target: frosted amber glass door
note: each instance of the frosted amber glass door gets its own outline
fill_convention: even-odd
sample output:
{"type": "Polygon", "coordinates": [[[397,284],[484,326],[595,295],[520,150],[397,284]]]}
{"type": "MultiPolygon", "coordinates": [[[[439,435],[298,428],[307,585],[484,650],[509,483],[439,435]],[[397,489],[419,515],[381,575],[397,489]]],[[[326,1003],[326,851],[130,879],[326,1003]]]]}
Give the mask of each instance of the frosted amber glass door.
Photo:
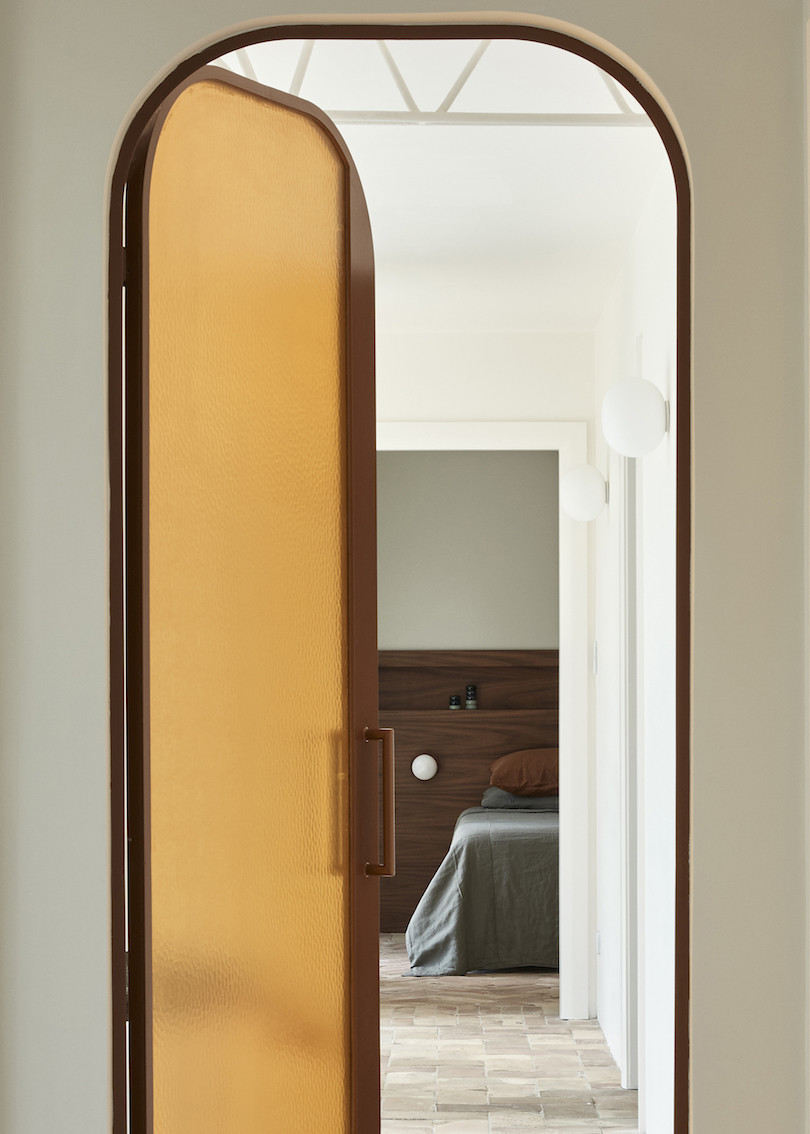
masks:
{"type": "Polygon", "coordinates": [[[191,82],[175,99],[152,136],[145,176],[145,270],[144,513],[147,829],[147,1034],[154,1134],[336,1134],[353,1129],[350,980],[352,871],[349,827],[352,724],[350,720],[349,515],[347,419],[348,176],[345,158],[319,121],[242,87],[211,77],[191,82]]]}

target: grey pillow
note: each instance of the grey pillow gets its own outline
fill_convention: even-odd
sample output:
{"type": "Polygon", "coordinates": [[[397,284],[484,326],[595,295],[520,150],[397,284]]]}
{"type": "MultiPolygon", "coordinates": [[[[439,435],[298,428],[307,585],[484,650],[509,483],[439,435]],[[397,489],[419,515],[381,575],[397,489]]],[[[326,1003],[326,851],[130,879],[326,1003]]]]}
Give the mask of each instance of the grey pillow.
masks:
{"type": "Polygon", "coordinates": [[[514,794],[495,786],[490,786],[485,791],[480,805],[485,808],[516,809],[558,812],[558,795],[534,796],[527,796],[514,794]]]}

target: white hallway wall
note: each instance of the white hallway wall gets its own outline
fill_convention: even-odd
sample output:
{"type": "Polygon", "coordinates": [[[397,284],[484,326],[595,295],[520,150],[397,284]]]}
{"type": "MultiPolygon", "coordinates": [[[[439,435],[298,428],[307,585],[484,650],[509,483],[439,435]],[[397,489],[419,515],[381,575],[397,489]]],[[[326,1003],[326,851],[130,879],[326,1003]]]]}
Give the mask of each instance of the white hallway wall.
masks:
{"type": "MultiPolygon", "coordinates": [[[[432,420],[545,420],[549,421],[590,420],[593,415],[593,335],[586,332],[535,332],[520,328],[508,331],[473,323],[461,330],[420,333],[414,329],[386,330],[389,309],[384,305],[380,313],[381,329],[378,335],[378,418],[383,421],[432,420]]],[[[409,281],[414,290],[432,296],[442,275],[436,270],[424,274],[421,290],[418,277],[409,281]]],[[[467,271],[473,287],[477,272],[467,271]]],[[[413,321],[418,326],[418,309],[413,310],[413,321]]]]}
{"type": "MultiPolygon", "coordinates": [[[[615,282],[596,333],[596,402],[599,407],[606,390],[622,377],[643,377],[655,383],[671,404],[671,429],[654,453],[636,461],[637,504],[638,654],[640,731],[637,781],[639,880],[639,1058],[646,1134],[665,1134],[672,1129],[672,1081],[673,1051],[675,828],[675,514],[676,396],[674,372],[675,344],[675,200],[672,180],[665,170],[657,180],[638,225],[622,272],[615,282]]],[[[597,850],[597,922],[601,943],[598,970],[599,1018],[612,1049],[621,1063],[623,982],[621,964],[622,911],[620,906],[622,818],[621,785],[622,623],[623,487],[627,461],[610,450],[597,430],[597,464],[610,482],[610,503],[597,522],[596,580],[599,657],[596,698],[597,850]]]]}
{"type": "MultiPolygon", "coordinates": [[[[620,0],[596,7],[590,0],[527,0],[524,17],[567,21],[614,45],[654,80],[683,131],[692,172],[695,208],[694,453],[694,578],[692,1070],[693,1134],[806,1129],[805,630],[805,460],[803,36],[805,12],[802,0],[659,0],[620,0]],[[759,839],[751,840],[751,788],[762,780],[764,742],[767,746],[768,807],[758,814],[759,839]]],[[[136,7],[121,0],[5,0],[0,39],[4,210],[0,232],[3,327],[0,511],[4,536],[0,575],[0,908],[4,939],[0,976],[0,1127],[14,1134],[101,1134],[109,1129],[106,564],[104,337],[105,176],[118,129],[141,93],[172,59],[235,22],[304,11],[302,6],[232,0],[174,0],[136,7]]],[[[419,13],[421,4],[360,0],[355,11],[419,13]]],[[[320,0],[305,10],[327,12],[334,5],[320,0]]]]}

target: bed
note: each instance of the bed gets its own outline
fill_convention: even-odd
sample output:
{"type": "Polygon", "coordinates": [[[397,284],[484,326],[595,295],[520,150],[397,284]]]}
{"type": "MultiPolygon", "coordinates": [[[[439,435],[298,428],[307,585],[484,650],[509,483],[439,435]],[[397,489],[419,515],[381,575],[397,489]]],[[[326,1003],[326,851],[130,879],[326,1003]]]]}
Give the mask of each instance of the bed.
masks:
{"type": "Polygon", "coordinates": [[[406,943],[413,975],[461,975],[471,970],[529,967],[558,967],[558,843],[559,817],[556,810],[472,807],[463,811],[456,822],[450,848],[420,900],[406,929],[406,943]]]}

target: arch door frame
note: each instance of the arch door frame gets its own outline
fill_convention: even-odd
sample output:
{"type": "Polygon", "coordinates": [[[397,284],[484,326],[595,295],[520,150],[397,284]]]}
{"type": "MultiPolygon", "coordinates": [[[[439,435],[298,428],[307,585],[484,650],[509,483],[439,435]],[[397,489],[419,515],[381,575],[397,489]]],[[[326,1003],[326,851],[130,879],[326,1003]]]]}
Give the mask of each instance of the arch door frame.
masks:
{"type": "Polygon", "coordinates": [[[447,16],[361,20],[355,19],[264,24],[220,34],[187,56],[159,81],[134,112],[123,133],[112,176],[109,215],[108,405],[110,498],[110,582],[111,766],[113,1085],[115,1131],[127,1104],[126,999],[126,929],[127,907],[124,866],[125,737],[124,652],[124,508],[123,473],[124,338],[121,295],[126,263],[122,243],[127,184],[145,128],[164,102],[190,75],[222,55],[258,42],[281,39],[519,39],[557,47],[589,60],[621,84],[641,105],[660,136],[672,167],[677,203],[677,370],[676,645],[676,801],[674,1134],[686,1134],[689,1128],[689,970],[690,906],[689,870],[691,615],[691,190],[687,161],[677,128],[666,110],[628,65],[582,30],[550,19],[533,24],[507,17],[493,21],[448,22],[447,16]]]}

